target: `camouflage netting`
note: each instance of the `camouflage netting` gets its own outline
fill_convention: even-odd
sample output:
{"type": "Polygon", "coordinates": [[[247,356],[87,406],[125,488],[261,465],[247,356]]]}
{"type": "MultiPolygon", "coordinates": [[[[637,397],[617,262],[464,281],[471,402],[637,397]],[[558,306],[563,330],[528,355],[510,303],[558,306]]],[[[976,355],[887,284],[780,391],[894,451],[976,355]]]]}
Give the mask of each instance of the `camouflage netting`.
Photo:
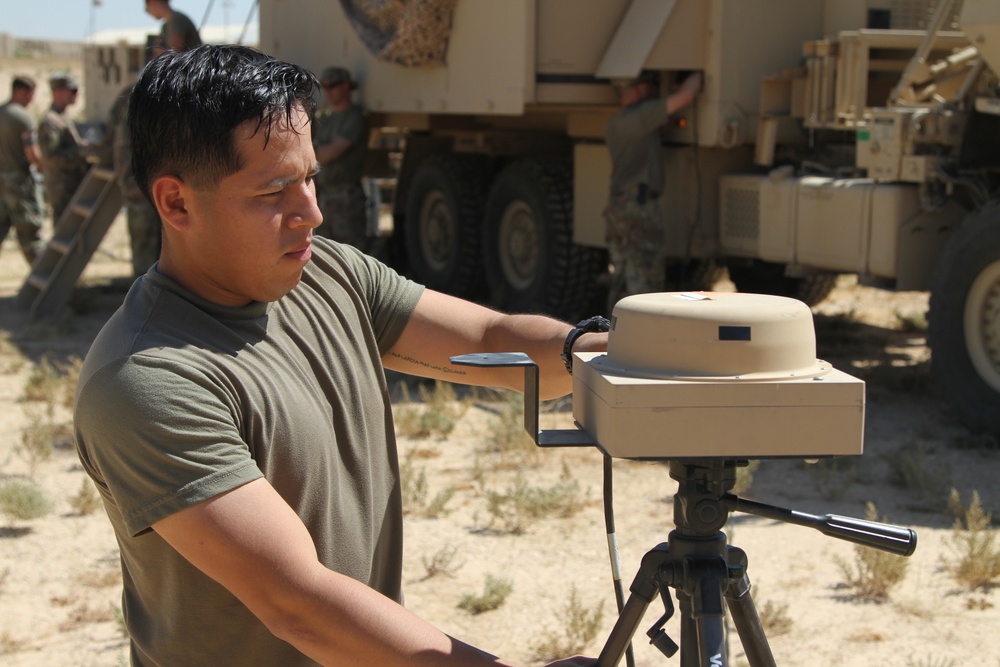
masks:
{"type": "Polygon", "coordinates": [[[439,65],[444,64],[451,28],[452,13],[458,0],[341,0],[345,12],[355,31],[368,48],[381,60],[405,66],[439,65]]]}

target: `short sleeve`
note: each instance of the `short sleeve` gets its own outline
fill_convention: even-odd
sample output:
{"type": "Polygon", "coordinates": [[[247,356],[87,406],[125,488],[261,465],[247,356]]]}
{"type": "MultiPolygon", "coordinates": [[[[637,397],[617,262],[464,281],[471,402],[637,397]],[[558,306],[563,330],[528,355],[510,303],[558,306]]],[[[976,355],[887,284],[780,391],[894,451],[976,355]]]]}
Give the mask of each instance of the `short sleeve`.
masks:
{"type": "Polygon", "coordinates": [[[263,476],[240,435],[236,407],[225,388],[192,369],[161,359],[134,355],[126,360],[113,362],[93,374],[79,393],[74,417],[81,461],[98,482],[102,482],[120,513],[130,535],[137,535],[171,514],[263,476]]]}

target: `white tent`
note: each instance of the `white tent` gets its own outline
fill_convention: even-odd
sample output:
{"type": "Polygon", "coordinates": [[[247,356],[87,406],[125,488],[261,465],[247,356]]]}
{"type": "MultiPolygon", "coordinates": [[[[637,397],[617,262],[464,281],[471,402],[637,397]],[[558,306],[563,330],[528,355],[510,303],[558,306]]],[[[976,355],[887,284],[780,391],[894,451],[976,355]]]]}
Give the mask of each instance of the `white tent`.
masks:
{"type": "MultiPolygon", "coordinates": [[[[256,46],[259,40],[258,24],[254,22],[247,25],[240,24],[218,25],[206,25],[199,30],[203,42],[219,44],[240,42],[245,45],[256,46]]],[[[149,34],[159,34],[159,28],[154,25],[149,28],[115,29],[108,29],[96,32],[87,38],[86,43],[93,44],[113,44],[144,45],[149,34]]]]}

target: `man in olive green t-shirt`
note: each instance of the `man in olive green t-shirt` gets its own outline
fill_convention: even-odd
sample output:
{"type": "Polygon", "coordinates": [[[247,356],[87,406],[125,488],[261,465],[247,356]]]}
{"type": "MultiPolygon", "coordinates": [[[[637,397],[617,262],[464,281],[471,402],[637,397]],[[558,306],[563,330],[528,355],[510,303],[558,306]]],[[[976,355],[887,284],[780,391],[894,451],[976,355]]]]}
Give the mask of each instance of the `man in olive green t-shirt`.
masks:
{"type": "Polygon", "coordinates": [[[317,177],[317,197],[324,221],[316,233],[354,246],[365,252],[369,251],[370,239],[367,233],[367,199],[362,186],[362,177],[368,139],[368,123],[362,108],[352,102],[351,93],[357,87],[346,68],[328,67],[321,72],[320,80],[327,106],[317,114],[313,127],[313,143],[321,169],[317,177]]]}
{"type": "Polygon", "coordinates": [[[40,237],[45,215],[40,191],[31,169],[41,167],[37,143],[37,123],[27,108],[34,96],[36,82],[27,76],[15,76],[12,81],[12,91],[10,101],[0,106],[0,243],[14,228],[22,253],[31,265],[44,244],[40,237]]]}
{"type": "Polygon", "coordinates": [[[146,12],[163,23],[160,35],[151,55],[154,57],[166,50],[183,51],[194,48],[202,44],[199,32],[192,20],[187,15],[173,9],[170,4],[170,0],[144,0],[146,12]]]}
{"type": "MultiPolygon", "coordinates": [[[[542,316],[502,314],[423,288],[351,247],[313,236],[321,221],[313,183],[318,167],[309,132],[316,79],[305,70],[244,47],[208,45],[155,58],[142,72],[129,100],[128,124],[136,182],[159,210],[164,236],[159,260],[133,287],[93,344],[81,372],[75,400],[74,427],[80,460],[100,491],[120,546],[124,585],[123,610],[133,665],[274,667],[427,665],[481,667],[511,664],[444,634],[401,606],[401,491],[385,369],[478,385],[522,388],[523,370],[453,366],[452,354],[522,350],[538,362],[541,398],[566,394],[572,382],[561,357],[566,340],[579,351],[604,351],[608,338],[542,316]]],[[[573,657],[553,664],[583,667],[594,661],[573,657]]]]}

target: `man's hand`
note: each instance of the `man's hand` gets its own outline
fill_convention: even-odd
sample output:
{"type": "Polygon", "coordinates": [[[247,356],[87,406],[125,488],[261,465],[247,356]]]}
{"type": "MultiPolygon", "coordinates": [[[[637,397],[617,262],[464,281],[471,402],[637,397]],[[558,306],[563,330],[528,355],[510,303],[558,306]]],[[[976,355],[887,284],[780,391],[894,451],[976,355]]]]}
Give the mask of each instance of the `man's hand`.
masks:
{"type": "Polygon", "coordinates": [[[688,76],[681,85],[680,89],[692,95],[697,94],[702,88],[704,80],[702,72],[695,72],[688,76]]]}
{"type": "Polygon", "coordinates": [[[695,72],[687,77],[678,89],[666,98],[666,108],[668,115],[673,113],[689,105],[695,98],[698,93],[701,89],[703,82],[703,75],[699,72],[695,72]]]}

